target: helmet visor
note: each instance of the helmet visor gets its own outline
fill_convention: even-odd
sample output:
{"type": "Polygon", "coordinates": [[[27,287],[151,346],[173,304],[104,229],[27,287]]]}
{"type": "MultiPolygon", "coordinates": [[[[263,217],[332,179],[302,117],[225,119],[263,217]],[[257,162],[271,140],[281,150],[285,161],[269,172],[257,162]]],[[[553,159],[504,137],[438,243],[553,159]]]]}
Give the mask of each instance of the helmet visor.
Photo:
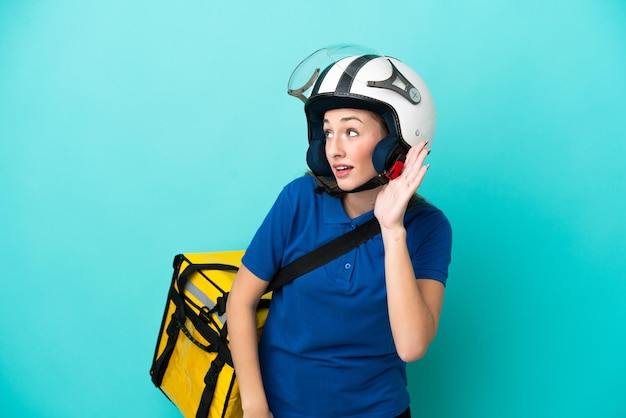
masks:
{"type": "MultiPolygon", "coordinates": [[[[320,49],[314,52],[306,58],[295,68],[290,77],[288,83],[288,94],[306,102],[310,96],[315,83],[326,68],[334,64],[341,66],[341,60],[349,57],[362,56],[368,56],[385,57],[381,53],[368,47],[352,44],[339,44],[320,49]]],[[[359,69],[358,67],[347,65],[351,60],[347,60],[346,65],[341,68],[352,77],[365,84],[370,80],[358,80],[357,74],[359,69]]],[[[388,60],[383,60],[389,64],[391,72],[391,65],[388,60]]]]}

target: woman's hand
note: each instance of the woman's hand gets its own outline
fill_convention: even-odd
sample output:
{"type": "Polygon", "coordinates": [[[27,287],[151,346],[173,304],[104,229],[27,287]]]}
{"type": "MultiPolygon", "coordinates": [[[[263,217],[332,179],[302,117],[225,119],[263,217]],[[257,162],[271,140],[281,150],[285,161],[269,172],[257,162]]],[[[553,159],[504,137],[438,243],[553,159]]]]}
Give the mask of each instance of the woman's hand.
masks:
{"type": "Polygon", "coordinates": [[[424,165],[424,162],[429,152],[426,148],[427,142],[423,141],[409,149],[407,154],[404,167],[400,175],[395,179],[389,181],[378,194],[376,199],[374,213],[382,228],[391,229],[398,226],[403,226],[403,219],[409,201],[421,184],[424,177],[430,165],[424,165]]]}

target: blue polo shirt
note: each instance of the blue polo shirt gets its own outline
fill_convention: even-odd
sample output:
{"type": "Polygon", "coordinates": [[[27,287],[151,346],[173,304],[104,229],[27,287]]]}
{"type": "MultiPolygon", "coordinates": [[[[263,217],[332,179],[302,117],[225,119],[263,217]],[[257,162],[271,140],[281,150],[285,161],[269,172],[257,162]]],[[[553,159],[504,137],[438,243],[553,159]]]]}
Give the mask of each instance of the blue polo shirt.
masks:
{"type": "MultiPolygon", "coordinates": [[[[261,369],[270,409],[276,418],[362,417],[387,418],[401,414],[409,406],[409,396],[406,387],[406,365],[398,356],[393,342],[387,309],[384,269],[384,249],[380,233],[362,245],[328,264],[300,277],[293,282],[274,292],[272,304],[259,346],[261,369]]],[[[373,210],[352,220],[348,217],[340,200],[325,193],[315,193],[316,183],[312,176],[304,176],[290,183],[284,188],[254,237],[241,262],[262,280],[270,280],[280,268],[372,218],[373,210]]],[[[405,217],[408,248],[417,278],[426,278],[446,282],[451,251],[451,227],[445,215],[432,205],[425,204],[408,211],[405,217]]]]}

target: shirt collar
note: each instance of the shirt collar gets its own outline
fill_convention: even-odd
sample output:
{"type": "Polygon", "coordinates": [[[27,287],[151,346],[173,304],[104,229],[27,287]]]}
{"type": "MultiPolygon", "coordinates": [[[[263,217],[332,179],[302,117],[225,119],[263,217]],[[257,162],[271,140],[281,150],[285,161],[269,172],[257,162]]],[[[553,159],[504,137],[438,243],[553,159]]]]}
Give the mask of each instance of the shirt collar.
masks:
{"type": "Polygon", "coordinates": [[[354,219],[350,219],[343,206],[341,198],[333,197],[326,193],[323,193],[322,200],[323,198],[323,210],[324,222],[327,224],[352,224],[360,225],[374,217],[373,210],[366,213],[354,219]]]}

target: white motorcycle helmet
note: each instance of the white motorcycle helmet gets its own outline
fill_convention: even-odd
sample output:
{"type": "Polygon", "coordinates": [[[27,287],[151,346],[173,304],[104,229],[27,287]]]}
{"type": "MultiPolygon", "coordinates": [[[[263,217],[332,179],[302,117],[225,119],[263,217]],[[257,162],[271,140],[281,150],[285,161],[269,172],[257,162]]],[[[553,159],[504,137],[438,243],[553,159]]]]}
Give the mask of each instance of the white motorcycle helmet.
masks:
{"type": "Polygon", "coordinates": [[[370,189],[385,183],[399,174],[408,149],[421,141],[428,141],[428,148],[432,145],[436,123],[434,102],[427,86],[420,76],[408,66],[394,58],[387,57],[368,48],[356,45],[336,45],[316,51],[300,63],[293,72],[289,80],[288,93],[301,99],[305,104],[305,112],[308,125],[309,147],[307,154],[307,163],[314,174],[319,177],[333,177],[332,171],[326,157],[323,124],[324,115],[327,110],[342,108],[353,108],[369,110],[382,116],[390,134],[381,140],[375,148],[372,158],[378,176],[351,192],[370,189]]]}

